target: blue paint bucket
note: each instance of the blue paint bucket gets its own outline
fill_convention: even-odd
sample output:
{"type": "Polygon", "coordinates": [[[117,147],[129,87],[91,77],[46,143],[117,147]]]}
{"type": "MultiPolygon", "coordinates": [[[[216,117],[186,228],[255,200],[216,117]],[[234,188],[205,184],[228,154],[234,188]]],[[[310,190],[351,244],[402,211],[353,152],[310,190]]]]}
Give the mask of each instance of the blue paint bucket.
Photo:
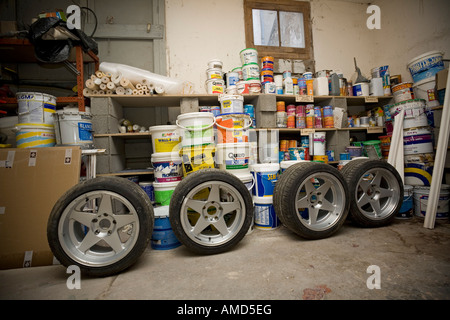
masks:
{"type": "Polygon", "coordinates": [[[167,216],[155,216],[154,222],[154,226],[152,235],[151,240],[151,247],[156,250],[166,250],[173,249],[180,246],[181,242],[176,238],[171,227],[169,217],[167,216]]]}
{"type": "Polygon", "coordinates": [[[139,186],[144,190],[149,197],[153,205],[155,203],[155,199],[154,192],[153,182],[149,181],[142,181],[144,182],[139,182],[139,186]]]}
{"type": "Polygon", "coordinates": [[[253,197],[254,207],[254,222],[255,228],[267,230],[271,230],[278,227],[282,224],[277,217],[275,211],[273,204],[273,197],[253,197]]]}
{"type": "Polygon", "coordinates": [[[414,189],[413,186],[408,185],[404,185],[404,197],[402,205],[397,215],[396,216],[397,219],[409,219],[413,217],[413,193],[414,189]]]}
{"type": "Polygon", "coordinates": [[[278,178],[278,174],[280,169],[279,163],[264,163],[262,164],[253,164],[251,167],[251,171],[255,181],[255,185],[253,189],[253,194],[258,197],[272,197],[275,184],[278,178]]]}

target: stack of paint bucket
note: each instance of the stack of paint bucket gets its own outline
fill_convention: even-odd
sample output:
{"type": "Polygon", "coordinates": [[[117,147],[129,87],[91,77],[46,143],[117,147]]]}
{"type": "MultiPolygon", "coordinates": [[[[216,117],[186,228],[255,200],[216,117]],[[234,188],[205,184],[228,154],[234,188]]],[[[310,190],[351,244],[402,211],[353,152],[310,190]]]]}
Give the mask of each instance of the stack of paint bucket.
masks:
{"type": "Polygon", "coordinates": [[[274,80],[274,57],[270,56],[265,56],[261,58],[261,79],[262,91],[267,94],[275,94],[276,92],[276,86],[274,80]]]}
{"type": "Polygon", "coordinates": [[[266,230],[272,230],[276,228],[281,224],[276,214],[273,205],[273,193],[275,185],[277,181],[280,168],[280,163],[262,163],[260,164],[255,164],[251,166],[251,170],[255,183],[253,190],[253,197],[255,217],[254,223],[256,228],[266,230]]]}
{"type": "Polygon", "coordinates": [[[260,69],[258,61],[258,53],[256,49],[252,48],[247,48],[240,51],[240,58],[242,65],[242,81],[241,85],[243,85],[244,89],[240,89],[240,83],[238,83],[238,93],[261,93],[260,69]]]}
{"type": "MultiPolygon", "coordinates": [[[[243,99],[241,95],[241,99],[221,100],[222,112],[219,116],[215,118],[217,131],[217,143],[216,162],[220,168],[233,174],[239,178],[250,189],[252,185],[252,178],[249,167],[250,154],[249,129],[253,123],[250,115],[244,111],[243,99]]],[[[250,105],[247,105],[247,111],[251,111],[250,105]]]]}
{"type": "Polygon", "coordinates": [[[305,115],[306,121],[306,128],[314,128],[315,121],[314,106],[313,104],[308,104],[305,109],[306,109],[305,115]]]}
{"type": "Polygon", "coordinates": [[[315,132],[311,134],[313,143],[312,147],[313,161],[320,162],[328,163],[328,157],[326,154],[326,133],[324,132],[315,132]]]}
{"type": "Polygon", "coordinates": [[[152,142],[153,152],[151,156],[151,160],[154,170],[154,182],[146,182],[140,183],[141,186],[155,204],[155,217],[154,228],[151,240],[151,247],[158,250],[165,250],[177,247],[181,244],[175,236],[170,226],[168,207],[173,193],[176,187],[182,178],[182,173],[181,158],[179,154],[180,136],[176,125],[161,125],[159,126],[153,126],[149,128],[152,138],[152,142]],[[152,200],[152,190],[154,195],[152,200]]]}
{"type": "Polygon", "coordinates": [[[244,107],[244,113],[245,113],[249,115],[251,120],[251,124],[250,128],[256,128],[256,121],[254,109],[254,105],[252,104],[245,104],[244,107]]]}
{"type": "Polygon", "coordinates": [[[56,143],[56,140],[53,115],[56,109],[56,97],[48,94],[36,92],[18,92],[16,95],[18,106],[18,123],[15,128],[16,134],[16,148],[54,147],[56,143]]]}
{"type": "Polygon", "coordinates": [[[304,105],[298,105],[296,108],[296,128],[305,128],[306,126],[306,106],[304,105]]]}
{"type": "Polygon", "coordinates": [[[218,59],[213,59],[208,62],[206,72],[206,80],[205,84],[206,90],[208,94],[224,94],[225,83],[223,79],[223,73],[222,68],[223,62],[218,59]]]}
{"type": "Polygon", "coordinates": [[[276,117],[276,123],[278,128],[286,128],[287,126],[287,116],[285,102],[283,101],[277,101],[276,106],[277,106],[276,117]]]}
{"type": "Polygon", "coordinates": [[[214,130],[215,119],[213,114],[208,112],[193,112],[178,115],[176,122],[181,136],[181,146],[180,150],[183,174],[184,177],[193,172],[206,168],[214,168],[215,145],[214,130]]]}
{"type": "Polygon", "coordinates": [[[287,122],[287,128],[295,128],[296,126],[296,106],[292,104],[286,106],[287,122]]]}

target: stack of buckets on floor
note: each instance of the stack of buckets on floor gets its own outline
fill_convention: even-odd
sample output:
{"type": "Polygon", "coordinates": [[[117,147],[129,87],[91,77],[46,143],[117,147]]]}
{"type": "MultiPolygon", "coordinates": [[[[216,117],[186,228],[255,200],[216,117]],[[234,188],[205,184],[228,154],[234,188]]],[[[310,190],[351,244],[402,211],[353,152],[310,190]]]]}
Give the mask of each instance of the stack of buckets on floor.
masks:
{"type": "Polygon", "coordinates": [[[18,123],[15,128],[16,134],[16,148],[54,147],[56,143],[53,113],[56,111],[56,97],[48,94],[36,92],[18,92],[16,95],[18,106],[18,123]]]}
{"type": "MultiPolygon", "coordinates": [[[[425,124],[426,115],[420,115],[416,112],[412,120],[416,128],[404,133],[405,167],[405,183],[414,186],[413,197],[414,201],[414,214],[421,217],[425,217],[431,182],[434,163],[433,133],[432,128],[428,125],[429,121],[425,124]]],[[[413,79],[412,87],[416,101],[421,101],[420,112],[427,113],[433,114],[430,109],[440,105],[435,92],[435,76],[439,71],[444,70],[443,53],[438,51],[430,51],[411,60],[407,65],[413,79]]],[[[442,185],[439,196],[438,206],[436,214],[436,219],[449,219],[450,203],[450,185],[442,185]]]]}
{"type": "Polygon", "coordinates": [[[166,250],[175,248],[181,245],[171,229],[169,217],[169,209],[170,200],[175,189],[182,178],[182,164],[179,152],[180,140],[180,136],[177,125],[161,125],[150,127],[150,132],[152,136],[152,142],[153,152],[151,159],[154,170],[154,182],[143,182],[139,183],[144,190],[149,194],[151,200],[153,200],[151,194],[152,190],[154,194],[154,201],[156,205],[154,228],[151,241],[151,248],[159,250],[166,250]]]}

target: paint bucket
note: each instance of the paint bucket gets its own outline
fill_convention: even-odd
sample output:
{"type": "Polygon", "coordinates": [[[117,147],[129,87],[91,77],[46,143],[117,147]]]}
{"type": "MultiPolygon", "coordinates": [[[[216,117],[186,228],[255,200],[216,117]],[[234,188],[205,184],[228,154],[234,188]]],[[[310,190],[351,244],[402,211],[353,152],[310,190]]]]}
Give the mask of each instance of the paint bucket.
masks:
{"type": "Polygon", "coordinates": [[[54,123],[53,113],[55,112],[56,108],[56,97],[48,94],[36,92],[17,92],[16,96],[18,107],[18,115],[19,123],[33,123],[40,124],[38,123],[53,125],[54,123]]]}
{"type": "Polygon", "coordinates": [[[364,150],[367,155],[369,158],[370,159],[382,159],[381,146],[381,141],[379,140],[370,140],[368,141],[364,141],[363,144],[364,150]]]}
{"type": "Polygon", "coordinates": [[[301,147],[293,147],[288,149],[289,153],[289,159],[292,160],[305,160],[305,148],[301,147]]]}
{"type": "Polygon", "coordinates": [[[168,152],[166,153],[153,153],[151,157],[151,161],[153,165],[155,181],[158,182],[165,182],[180,181],[182,178],[182,164],[181,159],[178,152],[168,152]]]}
{"type": "Polygon", "coordinates": [[[249,166],[250,146],[248,142],[242,142],[240,143],[218,143],[216,146],[217,150],[216,155],[216,162],[219,166],[220,169],[226,170],[232,173],[250,173],[249,166]]]}
{"type": "Polygon", "coordinates": [[[414,187],[410,185],[404,185],[404,195],[403,202],[399,211],[396,216],[397,219],[409,219],[413,217],[413,195],[414,187]]]}
{"type": "Polygon", "coordinates": [[[255,224],[255,228],[266,230],[271,230],[275,229],[281,225],[279,219],[277,218],[273,204],[273,196],[267,197],[258,197],[253,197],[254,207],[254,212],[255,218],[254,222],[255,224]]]}
{"type": "Polygon", "coordinates": [[[324,132],[314,132],[313,135],[313,155],[325,155],[326,135],[326,133],[324,132]]]}
{"type": "Polygon", "coordinates": [[[280,162],[280,173],[284,172],[286,169],[293,165],[298,163],[305,162],[305,160],[284,160],[280,162]]]}
{"type": "Polygon", "coordinates": [[[218,79],[210,79],[206,81],[206,90],[208,94],[223,94],[224,92],[225,83],[224,80],[218,79]]]}
{"type": "Polygon", "coordinates": [[[153,183],[155,199],[155,203],[162,206],[168,206],[170,203],[171,198],[174,191],[176,187],[180,181],[175,181],[171,182],[155,182],[153,183]]]}
{"type": "Polygon", "coordinates": [[[206,71],[207,79],[219,79],[219,80],[223,79],[223,72],[221,68],[208,68],[206,71]]]}
{"type": "Polygon", "coordinates": [[[249,83],[248,81],[244,81],[240,80],[236,85],[237,89],[237,93],[240,94],[248,94],[249,92],[249,83]]]}
{"type": "Polygon", "coordinates": [[[349,152],[343,152],[345,153],[340,153],[339,158],[339,160],[351,160],[351,157],[349,152]]]}
{"type": "Polygon", "coordinates": [[[254,180],[253,176],[249,170],[247,171],[228,171],[231,173],[241,180],[247,188],[248,189],[250,194],[252,194],[252,188],[253,188],[255,183],[254,180]]]}
{"type": "Polygon", "coordinates": [[[190,113],[186,113],[178,115],[176,122],[177,126],[180,128],[181,142],[182,147],[188,147],[197,145],[210,144],[214,144],[214,131],[213,127],[215,123],[215,119],[213,113],[197,112],[190,113]]]}
{"type": "Polygon", "coordinates": [[[183,167],[183,176],[187,176],[188,174],[202,169],[209,168],[214,168],[215,164],[214,160],[215,154],[215,148],[214,144],[206,144],[206,145],[183,147],[181,150],[181,155],[183,167]]]}
{"type": "Polygon", "coordinates": [[[357,83],[353,85],[353,96],[369,96],[370,94],[369,88],[369,84],[365,82],[360,82],[362,83],[357,83]]]}
{"type": "Polygon", "coordinates": [[[346,151],[349,155],[349,159],[341,159],[343,160],[347,160],[351,159],[355,157],[359,157],[363,155],[363,148],[360,146],[347,146],[346,149],[346,151]]]}
{"type": "Polygon", "coordinates": [[[394,119],[397,114],[404,110],[404,115],[403,128],[405,129],[419,127],[428,126],[428,120],[427,116],[425,112],[425,100],[421,99],[414,99],[397,103],[391,106],[389,110],[392,118],[394,119]]]}
{"type": "Polygon", "coordinates": [[[148,196],[150,200],[154,205],[155,201],[154,194],[153,182],[149,181],[141,181],[143,182],[138,182],[139,186],[143,189],[148,196]]]}
{"type": "Polygon", "coordinates": [[[414,99],[413,84],[409,82],[405,82],[392,86],[392,91],[395,104],[396,103],[397,103],[408,100],[414,99]]]}
{"type": "Polygon", "coordinates": [[[388,136],[379,136],[378,138],[380,139],[381,143],[381,149],[382,155],[384,159],[388,159],[389,152],[390,148],[391,136],[387,135],[388,136]]]}
{"type": "Polygon", "coordinates": [[[235,86],[239,80],[239,73],[237,72],[229,72],[226,74],[227,86],[229,87],[231,86],[235,86]]]}
{"type": "Polygon", "coordinates": [[[260,72],[259,65],[256,63],[247,63],[249,64],[245,64],[242,66],[243,78],[244,80],[257,79],[259,80],[260,72]]]}
{"type": "Polygon", "coordinates": [[[55,119],[54,123],[55,129],[56,141],[57,145],[72,146],[79,146],[83,149],[90,149],[94,148],[93,138],[92,115],[88,112],[82,112],[77,109],[79,108],[63,108],[65,109],[56,111],[53,115],[55,119]]]}
{"type": "Polygon", "coordinates": [[[221,60],[217,59],[211,59],[207,64],[208,68],[215,68],[222,69],[223,63],[221,60]]]}
{"type": "Polygon", "coordinates": [[[383,78],[379,77],[375,77],[370,80],[369,91],[370,96],[383,96],[384,94],[383,82],[383,78]]]}
{"type": "Polygon", "coordinates": [[[327,155],[313,155],[313,160],[314,162],[327,163],[329,162],[328,157],[327,155]]]}
{"type": "Polygon", "coordinates": [[[407,64],[407,68],[408,68],[410,72],[414,82],[418,82],[427,78],[433,77],[439,71],[444,69],[443,53],[438,51],[430,51],[414,58],[407,64]]]}
{"type": "Polygon", "coordinates": [[[338,170],[342,170],[343,167],[351,161],[352,160],[339,160],[339,164],[338,162],[337,168],[338,170]]]}
{"type": "Polygon", "coordinates": [[[219,95],[219,100],[221,104],[221,112],[222,114],[233,113],[243,113],[244,109],[243,105],[244,99],[242,95],[219,95]]]}
{"type": "Polygon", "coordinates": [[[434,163],[434,153],[427,153],[429,154],[424,154],[404,155],[404,168],[405,184],[417,186],[430,186],[432,178],[434,163]]]}
{"type": "Polygon", "coordinates": [[[56,142],[54,126],[53,125],[37,123],[20,123],[15,126],[14,130],[16,135],[16,148],[52,147],[55,146],[56,142]]]}
{"type": "Polygon", "coordinates": [[[256,93],[260,93],[261,91],[261,83],[259,79],[257,78],[249,78],[247,82],[248,82],[249,86],[249,93],[251,94],[256,93]]]}
{"type": "Polygon", "coordinates": [[[433,151],[432,134],[429,127],[421,127],[419,128],[411,128],[404,131],[403,135],[404,155],[432,153],[433,151]]]}
{"type": "Polygon", "coordinates": [[[420,99],[424,99],[428,108],[430,108],[435,107],[440,105],[438,98],[435,91],[435,77],[430,77],[432,78],[427,78],[413,84],[413,88],[415,95],[416,98],[420,99]]]}
{"type": "Polygon", "coordinates": [[[252,125],[252,121],[249,115],[244,113],[232,113],[228,114],[222,114],[215,118],[217,130],[217,143],[225,143],[248,142],[249,140],[249,129],[252,125]]]}
{"type": "Polygon", "coordinates": [[[167,215],[160,216],[155,213],[154,224],[151,240],[151,248],[157,250],[168,250],[176,248],[181,246],[181,242],[177,239],[171,227],[169,216],[167,215]]]}
{"type": "Polygon", "coordinates": [[[240,51],[240,56],[241,64],[244,65],[250,63],[258,63],[258,53],[256,49],[252,48],[247,48],[240,51]]]}
{"type": "Polygon", "coordinates": [[[255,185],[253,189],[253,194],[258,197],[272,197],[275,184],[277,181],[280,168],[279,163],[264,163],[260,164],[255,164],[251,165],[250,169],[255,180],[255,185]]]}
{"type": "MultiPolygon", "coordinates": [[[[427,207],[430,190],[430,187],[422,186],[414,187],[414,212],[415,216],[424,218],[426,214],[427,207]]],[[[450,185],[442,184],[438,200],[436,212],[436,219],[449,219],[449,213],[450,185]]]]}
{"type": "Polygon", "coordinates": [[[165,153],[170,152],[175,152],[179,150],[181,138],[178,129],[177,125],[163,125],[159,126],[153,126],[148,129],[152,137],[152,142],[153,152],[157,153],[161,152],[165,153]]]}

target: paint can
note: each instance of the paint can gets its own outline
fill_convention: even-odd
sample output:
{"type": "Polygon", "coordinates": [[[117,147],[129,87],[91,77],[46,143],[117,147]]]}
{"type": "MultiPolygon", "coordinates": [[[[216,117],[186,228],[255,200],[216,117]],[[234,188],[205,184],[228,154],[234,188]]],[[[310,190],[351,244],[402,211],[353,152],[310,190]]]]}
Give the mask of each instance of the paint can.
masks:
{"type": "Polygon", "coordinates": [[[154,204],[155,203],[154,192],[153,182],[149,181],[141,181],[143,182],[138,182],[139,186],[143,189],[148,196],[152,204],[154,204]]]}
{"type": "Polygon", "coordinates": [[[261,83],[259,79],[257,78],[250,78],[249,80],[248,78],[249,88],[249,92],[250,94],[259,93],[261,92],[261,83]]]}
{"type": "Polygon", "coordinates": [[[182,165],[181,158],[178,152],[165,152],[163,153],[153,153],[151,157],[151,161],[153,165],[155,181],[158,182],[165,182],[180,181],[182,178],[182,165]]]}
{"type": "Polygon", "coordinates": [[[365,141],[363,142],[363,146],[365,154],[370,158],[368,159],[375,159],[377,160],[382,159],[381,146],[381,141],[379,140],[368,140],[370,141],[365,141]]]}
{"type": "Polygon", "coordinates": [[[250,173],[249,166],[250,150],[250,146],[248,142],[241,142],[239,143],[219,143],[216,145],[217,149],[216,154],[216,162],[219,166],[220,169],[226,170],[231,173],[235,174],[240,173],[250,173]]]}
{"type": "MultiPolygon", "coordinates": [[[[422,186],[415,186],[414,189],[414,212],[415,216],[424,218],[426,214],[428,202],[430,191],[430,187],[422,186]]],[[[449,215],[450,185],[441,184],[441,187],[438,200],[436,212],[436,219],[448,219],[449,215]]]]}
{"type": "Polygon", "coordinates": [[[278,111],[276,113],[276,123],[278,128],[286,128],[287,126],[287,114],[286,112],[278,111]]]}
{"type": "Polygon", "coordinates": [[[185,177],[189,174],[196,171],[207,168],[215,168],[215,144],[206,144],[204,145],[183,147],[180,154],[181,156],[183,167],[183,176],[185,177]]]}
{"type": "Polygon", "coordinates": [[[403,128],[405,129],[419,127],[428,126],[428,120],[427,116],[425,112],[425,100],[421,99],[414,99],[412,100],[402,101],[391,106],[390,111],[391,116],[394,120],[396,115],[400,113],[401,110],[404,110],[404,117],[403,128]]]}
{"type": "Polygon", "coordinates": [[[404,155],[431,153],[433,152],[432,133],[429,127],[410,128],[404,131],[403,137],[404,151],[404,155]]]}
{"type": "Polygon", "coordinates": [[[223,63],[221,60],[217,59],[211,59],[207,64],[208,68],[215,68],[222,69],[223,63]]]}
{"type": "Polygon", "coordinates": [[[375,77],[377,78],[372,78],[370,81],[369,92],[370,96],[383,96],[384,94],[383,82],[383,78],[379,77],[375,77]]]}
{"type": "Polygon", "coordinates": [[[273,196],[267,197],[261,197],[253,196],[255,220],[254,220],[255,228],[265,230],[272,230],[277,228],[282,224],[277,217],[275,211],[273,204],[273,196]]]}
{"type": "Polygon", "coordinates": [[[430,77],[417,82],[413,84],[413,90],[416,98],[420,99],[424,99],[428,108],[431,108],[436,107],[440,105],[438,98],[435,91],[435,77],[430,77]]]}
{"type": "Polygon", "coordinates": [[[305,148],[301,147],[292,147],[288,149],[289,153],[289,159],[292,160],[305,160],[305,148]]]}
{"type": "Polygon", "coordinates": [[[306,105],[306,128],[314,128],[314,105],[310,104],[306,105]]]}
{"type": "Polygon", "coordinates": [[[92,116],[89,111],[83,112],[79,111],[78,108],[67,107],[62,110],[59,110],[53,113],[56,139],[56,145],[67,146],[79,146],[83,149],[90,149],[94,148],[93,137],[92,116]]]}
{"type": "Polygon", "coordinates": [[[28,123],[43,124],[54,125],[54,120],[53,115],[56,109],[56,97],[48,94],[37,92],[17,92],[16,96],[18,107],[18,123],[28,123]]]}
{"type": "Polygon", "coordinates": [[[197,145],[210,144],[214,144],[214,131],[213,127],[215,123],[215,119],[213,113],[197,112],[190,113],[186,113],[178,115],[176,122],[177,125],[180,130],[181,142],[182,147],[188,147],[197,145]]]}
{"type": "MultiPolygon", "coordinates": [[[[363,148],[360,146],[347,146],[345,150],[349,155],[349,159],[356,158],[354,157],[359,157],[363,155],[363,148]]],[[[347,159],[341,159],[344,160],[349,160],[347,159]]]]}
{"type": "Polygon", "coordinates": [[[438,72],[444,69],[443,53],[439,51],[430,51],[414,58],[407,64],[407,68],[408,68],[410,72],[414,82],[418,82],[427,78],[433,77],[438,72]]]}
{"type": "Polygon", "coordinates": [[[219,80],[223,79],[223,72],[221,68],[210,68],[206,70],[207,79],[219,79],[219,80]]]}
{"type": "Polygon", "coordinates": [[[325,155],[326,137],[326,133],[324,132],[314,132],[313,135],[313,155],[325,155]]]}
{"type": "Polygon", "coordinates": [[[273,193],[274,187],[278,179],[278,175],[280,168],[279,163],[262,163],[260,164],[254,164],[250,166],[250,170],[252,174],[255,181],[255,185],[253,189],[253,194],[258,197],[272,197],[273,193]]]}
{"type": "Polygon", "coordinates": [[[224,80],[218,79],[210,79],[206,81],[206,89],[208,94],[223,94],[224,92],[225,83],[224,80]]]}
{"type": "Polygon", "coordinates": [[[240,56],[241,64],[244,65],[250,63],[254,63],[258,64],[258,53],[256,49],[252,48],[247,48],[240,51],[240,56]]]}
{"type": "Polygon", "coordinates": [[[154,226],[153,228],[151,240],[151,248],[157,250],[168,250],[176,248],[181,246],[181,242],[177,239],[171,227],[170,220],[168,215],[157,215],[158,210],[155,210],[154,226]]]}
{"type": "Polygon", "coordinates": [[[369,88],[369,84],[365,82],[360,82],[362,83],[357,83],[353,85],[353,96],[369,96],[370,94],[369,88]]]}
{"type": "Polygon", "coordinates": [[[245,80],[249,80],[250,78],[254,78],[259,80],[260,72],[259,65],[256,63],[247,63],[249,64],[245,64],[242,66],[243,78],[245,80]]]}
{"type": "Polygon", "coordinates": [[[413,199],[414,187],[410,185],[404,185],[404,195],[403,202],[399,211],[396,216],[397,219],[411,219],[413,216],[413,199]]]}
{"type": "Polygon", "coordinates": [[[384,159],[388,159],[389,152],[390,148],[391,136],[387,135],[385,136],[379,136],[378,138],[380,139],[381,143],[381,149],[382,155],[384,159]]]}
{"type": "Polygon", "coordinates": [[[249,92],[249,81],[245,81],[241,80],[236,85],[237,89],[237,93],[240,94],[248,94],[249,92]]]}
{"type": "Polygon", "coordinates": [[[227,86],[229,86],[227,87],[236,85],[239,80],[239,73],[237,72],[229,72],[226,74],[227,86]]]}
{"type": "Polygon", "coordinates": [[[160,152],[174,152],[179,150],[179,146],[181,139],[178,129],[177,125],[163,125],[159,126],[153,126],[148,129],[151,134],[152,138],[152,142],[153,152],[157,153],[160,152]]]}
{"type": "Polygon", "coordinates": [[[392,87],[392,91],[395,103],[398,103],[403,101],[410,100],[415,98],[414,96],[413,87],[412,89],[413,84],[409,82],[403,82],[392,87]]]}
{"type": "Polygon", "coordinates": [[[431,184],[432,177],[434,165],[434,161],[435,153],[429,153],[425,154],[404,155],[404,168],[405,184],[417,186],[430,186],[431,184]]]}
{"type": "Polygon", "coordinates": [[[244,99],[242,95],[221,95],[220,94],[219,99],[221,106],[221,112],[222,114],[233,113],[242,113],[244,112],[244,108],[243,103],[244,103],[244,99]]]}
{"type": "Polygon", "coordinates": [[[222,114],[217,117],[216,116],[217,138],[217,143],[228,143],[249,142],[249,129],[252,123],[251,119],[249,115],[244,113],[231,113],[229,114],[222,114]]]}
{"type": "Polygon", "coordinates": [[[171,182],[155,182],[153,183],[155,198],[155,203],[162,206],[169,206],[172,195],[176,187],[180,181],[175,181],[171,182]]]}
{"type": "Polygon", "coordinates": [[[14,127],[13,131],[15,131],[16,138],[16,148],[26,148],[49,147],[54,147],[56,143],[55,132],[54,126],[52,125],[40,123],[19,123],[14,127]]]}

